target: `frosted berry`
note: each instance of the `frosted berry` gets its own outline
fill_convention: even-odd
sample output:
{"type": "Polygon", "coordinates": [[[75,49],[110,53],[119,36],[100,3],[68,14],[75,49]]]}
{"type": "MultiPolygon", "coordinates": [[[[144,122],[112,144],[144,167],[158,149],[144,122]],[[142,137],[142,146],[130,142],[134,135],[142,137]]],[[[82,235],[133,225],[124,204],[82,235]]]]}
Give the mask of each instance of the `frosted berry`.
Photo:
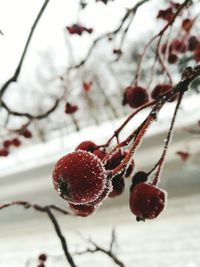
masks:
{"type": "Polygon", "coordinates": [[[70,208],[76,216],[85,217],[86,217],[92,214],[95,210],[95,206],[91,205],[78,205],[70,203],[69,202],[69,206],[70,208]]]}
{"type": "Polygon", "coordinates": [[[143,88],[139,86],[132,87],[130,86],[126,88],[125,94],[126,102],[133,108],[137,108],[148,102],[148,95],[146,89],[143,88]]]}
{"type": "Polygon", "coordinates": [[[93,151],[93,155],[94,153],[99,159],[104,160],[102,159],[106,156],[106,152],[104,152],[104,151],[100,149],[96,149],[93,151]]]}
{"type": "Polygon", "coordinates": [[[105,167],[107,170],[111,170],[117,167],[125,157],[126,156],[126,152],[124,151],[120,151],[120,150],[116,152],[107,160],[107,161],[105,165],[105,167]]]}
{"type": "MultiPolygon", "coordinates": [[[[172,85],[170,84],[159,84],[155,86],[151,94],[152,99],[156,100],[158,97],[166,93],[166,92],[171,90],[172,89],[172,85]]],[[[169,102],[173,102],[176,98],[176,95],[170,99],[169,102]]]]}
{"type": "Polygon", "coordinates": [[[153,219],[157,217],[163,209],[165,204],[165,192],[158,188],[150,184],[146,183],[139,183],[134,187],[132,188],[130,196],[130,208],[133,214],[137,215],[137,220],[153,219]]]}
{"type": "Polygon", "coordinates": [[[75,150],[77,151],[78,150],[82,150],[90,152],[92,152],[96,149],[97,145],[93,142],[89,140],[85,141],[84,141],[79,144],[75,150]]]}
{"type": "Polygon", "coordinates": [[[102,193],[106,186],[106,171],[100,159],[93,154],[86,151],[78,150],[68,154],[60,159],[56,164],[53,171],[53,181],[55,189],[58,191],[61,197],[75,204],[86,204],[95,200],[102,193]]]}
{"type": "Polygon", "coordinates": [[[122,174],[118,174],[113,177],[112,180],[112,190],[109,194],[108,197],[112,198],[117,196],[123,193],[125,186],[124,178],[123,177],[123,172],[122,174]]]}

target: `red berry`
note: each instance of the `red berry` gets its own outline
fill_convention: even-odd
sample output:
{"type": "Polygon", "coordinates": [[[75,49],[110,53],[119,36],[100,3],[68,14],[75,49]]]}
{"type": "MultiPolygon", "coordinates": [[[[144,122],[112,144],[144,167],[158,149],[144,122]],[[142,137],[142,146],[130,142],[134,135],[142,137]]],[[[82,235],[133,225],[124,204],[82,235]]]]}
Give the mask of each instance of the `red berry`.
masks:
{"type": "Polygon", "coordinates": [[[124,177],[126,177],[126,178],[130,177],[130,176],[132,173],[134,169],[135,164],[133,159],[132,159],[127,169],[126,170],[124,177]]]}
{"type": "Polygon", "coordinates": [[[123,172],[122,174],[118,174],[113,177],[112,180],[112,190],[109,194],[108,197],[112,198],[117,196],[123,193],[125,185],[124,179],[123,176],[123,172]]]}
{"type": "Polygon", "coordinates": [[[3,148],[4,149],[0,149],[0,157],[4,157],[8,156],[9,153],[7,149],[3,148]]]}
{"type": "Polygon", "coordinates": [[[187,46],[185,42],[177,39],[173,40],[173,41],[171,45],[171,47],[175,52],[180,53],[185,53],[187,49],[187,46]]]}
{"type": "Polygon", "coordinates": [[[188,50],[190,51],[194,51],[199,43],[199,41],[196,36],[191,36],[188,40],[188,50]]]}
{"type": "Polygon", "coordinates": [[[21,145],[21,141],[17,138],[13,138],[15,139],[12,139],[12,145],[17,146],[15,147],[19,147],[21,145]]]}
{"type": "Polygon", "coordinates": [[[187,18],[188,19],[184,19],[182,22],[182,25],[181,26],[184,31],[189,32],[193,25],[193,21],[191,19],[187,18]]]}
{"type": "Polygon", "coordinates": [[[190,154],[187,152],[181,151],[177,151],[176,154],[179,155],[182,160],[185,161],[189,158],[190,154]]]}
{"type": "Polygon", "coordinates": [[[125,157],[126,156],[126,152],[124,151],[120,151],[120,150],[116,152],[112,155],[111,156],[107,161],[105,165],[105,167],[107,170],[111,170],[117,167],[125,157]]]}
{"type": "Polygon", "coordinates": [[[157,17],[158,18],[160,18],[164,20],[169,21],[171,20],[174,14],[173,11],[174,10],[170,7],[171,8],[168,8],[164,10],[159,10],[157,17]]]}
{"type": "Polygon", "coordinates": [[[93,142],[88,140],[89,141],[84,141],[79,144],[75,150],[77,151],[78,150],[82,150],[90,152],[92,152],[96,149],[97,145],[93,142]]]}
{"type": "Polygon", "coordinates": [[[133,108],[137,108],[148,102],[148,95],[146,89],[143,88],[138,86],[132,87],[130,86],[126,88],[126,100],[129,105],[133,108]]]}
{"type": "Polygon", "coordinates": [[[88,82],[83,82],[82,85],[84,91],[88,92],[90,89],[93,83],[92,81],[88,82]]]}
{"type": "Polygon", "coordinates": [[[139,183],[144,182],[146,182],[148,178],[148,174],[147,173],[143,171],[138,171],[140,172],[136,172],[133,177],[132,179],[132,183],[130,191],[131,190],[132,190],[133,187],[139,183]]]}
{"type": "Polygon", "coordinates": [[[137,215],[137,220],[153,219],[157,217],[163,209],[165,204],[165,192],[154,186],[150,184],[146,183],[139,183],[134,187],[132,188],[130,196],[130,208],[133,214],[137,215]]]}
{"type": "MultiPolygon", "coordinates": [[[[152,99],[156,100],[158,97],[166,93],[166,92],[171,90],[172,89],[172,85],[170,84],[160,84],[156,85],[151,94],[152,99]]],[[[176,98],[176,96],[172,97],[169,101],[169,102],[173,102],[176,98]]]]}
{"type": "Polygon", "coordinates": [[[8,148],[12,145],[12,141],[10,140],[6,140],[3,142],[3,146],[4,148],[8,148]]]}
{"type": "Polygon", "coordinates": [[[168,62],[171,64],[173,64],[177,62],[178,58],[176,54],[173,54],[171,53],[168,58],[168,62]]]}
{"type": "Polygon", "coordinates": [[[32,136],[32,134],[30,130],[26,129],[22,132],[22,135],[26,138],[31,138],[32,136]]]}
{"type": "Polygon", "coordinates": [[[72,24],[71,26],[67,26],[66,28],[70,34],[72,34],[83,35],[81,34],[85,31],[89,33],[92,33],[93,31],[93,29],[91,28],[87,28],[79,24],[72,24]]]}
{"type": "Polygon", "coordinates": [[[67,114],[71,114],[75,113],[78,109],[78,106],[77,105],[73,105],[69,103],[66,103],[65,108],[65,113],[67,114]]]}
{"type": "Polygon", "coordinates": [[[86,217],[92,214],[95,210],[95,206],[91,205],[77,205],[70,203],[69,202],[69,206],[70,208],[76,216],[85,217],[86,217]]]}
{"type": "Polygon", "coordinates": [[[47,258],[47,255],[43,253],[39,255],[38,258],[39,260],[45,262],[47,258]]]}
{"type": "Polygon", "coordinates": [[[95,155],[91,153],[86,151],[79,150],[68,154],[60,159],[56,164],[53,171],[53,182],[55,188],[63,198],[75,204],[86,204],[95,200],[104,190],[106,186],[106,175],[107,173],[101,161],[95,155]]]}

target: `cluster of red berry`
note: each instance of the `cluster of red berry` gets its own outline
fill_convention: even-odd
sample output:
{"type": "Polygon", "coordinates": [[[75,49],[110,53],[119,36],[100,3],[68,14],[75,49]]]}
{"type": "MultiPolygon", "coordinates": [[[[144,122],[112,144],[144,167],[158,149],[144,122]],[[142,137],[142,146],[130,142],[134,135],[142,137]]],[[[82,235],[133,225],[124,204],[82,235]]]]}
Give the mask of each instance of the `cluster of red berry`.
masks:
{"type": "MultiPolygon", "coordinates": [[[[0,148],[0,157],[5,157],[9,155],[10,147],[20,147],[21,145],[21,141],[18,136],[16,137],[11,139],[7,139],[3,141],[2,146],[2,148],[0,148]]],[[[30,138],[32,137],[32,133],[27,129],[22,130],[24,131],[19,131],[18,133],[25,138],[30,138]]]]}
{"type": "Polygon", "coordinates": [[[79,24],[72,24],[71,26],[67,26],[66,28],[70,34],[73,34],[82,35],[83,32],[86,32],[90,34],[94,31],[93,30],[92,28],[88,28],[83,26],[79,24]]]}
{"type": "MultiPolygon", "coordinates": [[[[127,165],[115,174],[112,171],[120,165],[127,155],[128,151],[119,150],[110,155],[103,150],[92,141],[84,141],[78,146],[74,152],[68,154],[60,159],[56,164],[53,171],[53,183],[60,196],[67,201],[70,208],[75,215],[85,217],[93,213],[106,197],[112,198],[120,195],[124,191],[125,183],[125,178],[131,177],[134,167],[134,161],[132,158],[127,165]]],[[[138,220],[152,219],[158,216],[164,207],[165,193],[158,188],[147,182],[148,175],[143,172],[139,172],[134,175],[132,181],[130,200],[130,207],[132,212],[136,215],[138,220]]]]}

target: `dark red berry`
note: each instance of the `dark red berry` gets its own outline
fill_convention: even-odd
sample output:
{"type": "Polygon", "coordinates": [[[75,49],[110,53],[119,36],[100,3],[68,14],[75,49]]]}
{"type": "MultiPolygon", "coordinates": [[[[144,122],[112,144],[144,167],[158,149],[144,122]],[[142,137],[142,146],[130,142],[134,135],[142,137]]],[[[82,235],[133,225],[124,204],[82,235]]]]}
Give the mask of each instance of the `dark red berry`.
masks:
{"type": "Polygon", "coordinates": [[[68,154],[60,159],[56,164],[53,171],[53,181],[55,189],[57,190],[61,197],[75,204],[86,204],[95,200],[104,190],[106,186],[106,177],[107,173],[102,163],[99,158],[93,154],[89,152],[81,150],[76,151],[68,154]]]}
{"type": "Polygon", "coordinates": [[[193,58],[196,62],[199,62],[200,60],[200,42],[199,42],[195,49],[194,53],[193,58]]]}
{"type": "Polygon", "coordinates": [[[118,174],[113,177],[112,180],[112,190],[109,194],[108,197],[112,198],[118,196],[123,193],[125,185],[124,179],[123,176],[123,172],[122,174],[118,174]]]}
{"type": "Polygon", "coordinates": [[[0,148],[0,157],[4,157],[8,156],[9,153],[7,149],[6,148],[2,148],[1,150],[0,148]]]}
{"type": "Polygon", "coordinates": [[[37,264],[37,267],[45,267],[44,263],[41,262],[38,266],[37,264]]]}
{"type": "Polygon", "coordinates": [[[190,154],[188,152],[182,151],[177,151],[176,154],[179,155],[182,160],[185,161],[189,158],[190,154]]]}
{"type": "Polygon", "coordinates": [[[71,114],[75,113],[78,109],[78,106],[77,105],[73,105],[69,103],[66,103],[65,108],[65,113],[67,114],[71,114]]]}
{"type": "Polygon", "coordinates": [[[95,206],[89,205],[78,205],[70,203],[69,202],[69,206],[70,208],[76,216],[85,217],[86,217],[92,214],[95,210],[95,206]]]}
{"type": "Polygon", "coordinates": [[[188,40],[188,50],[190,51],[194,51],[199,43],[199,41],[196,36],[191,36],[188,40]]]}
{"type": "Polygon", "coordinates": [[[188,19],[185,19],[182,21],[182,25],[181,26],[184,31],[189,32],[191,29],[193,25],[193,21],[191,19],[187,18],[188,19]]]}
{"type": "Polygon", "coordinates": [[[137,108],[148,102],[148,95],[146,89],[143,88],[139,86],[132,87],[131,86],[127,87],[125,92],[126,96],[125,95],[127,103],[133,108],[137,108]]]}
{"type": "Polygon", "coordinates": [[[32,136],[32,134],[30,130],[26,129],[22,132],[22,135],[26,138],[31,138],[32,136]]]}
{"type": "Polygon", "coordinates": [[[124,177],[128,178],[128,176],[129,178],[132,173],[134,169],[135,164],[133,159],[132,158],[131,162],[130,162],[128,167],[125,172],[124,177]]]}
{"type": "Polygon", "coordinates": [[[43,253],[39,255],[38,258],[39,260],[45,262],[47,259],[47,255],[43,253]]]}
{"type": "Polygon", "coordinates": [[[165,204],[165,192],[158,188],[150,184],[146,183],[139,183],[132,188],[130,195],[130,208],[133,214],[137,215],[137,220],[153,219],[157,217],[163,209],[165,204]]]}
{"type": "Polygon", "coordinates": [[[10,140],[6,140],[3,142],[3,146],[4,148],[8,148],[12,145],[12,141],[10,140]]]}
{"type": "Polygon", "coordinates": [[[172,50],[173,50],[178,53],[185,53],[187,49],[187,46],[185,42],[177,39],[173,40],[173,41],[171,45],[172,50]]]}
{"type": "Polygon", "coordinates": [[[82,35],[83,31],[84,32],[92,33],[93,31],[93,29],[91,28],[87,28],[79,24],[72,24],[71,26],[67,26],[66,28],[70,34],[73,34],[82,35]]]}
{"type": "Polygon", "coordinates": [[[160,18],[164,20],[169,21],[172,19],[173,15],[174,15],[173,10],[170,6],[169,8],[168,8],[164,10],[159,10],[157,17],[158,18],[160,18]]]}
{"type": "Polygon", "coordinates": [[[15,147],[19,147],[21,145],[21,141],[17,138],[13,138],[15,139],[12,139],[12,145],[17,146],[15,147]]]}
{"type": "Polygon", "coordinates": [[[94,142],[87,140],[88,141],[84,141],[79,144],[75,150],[77,151],[78,150],[82,150],[90,152],[94,152],[94,151],[97,147],[97,146],[94,142]]]}
{"type": "Polygon", "coordinates": [[[171,64],[173,64],[177,62],[178,58],[176,54],[173,54],[171,53],[168,58],[168,62],[171,64]]]}
{"type": "MultiPolygon", "coordinates": [[[[151,94],[152,99],[156,100],[159,96],[161,96],[172,89],[172,85],[170,84],[160,84],[156,85],[151,94]]],[[[176,95],[172,97],[169,101],[170,102],[174,102],[172,101],[176,100],[176,95]]]]}
{"type": "Polygon", "coordinates": [[[131,191],[133,187],[139,183],[144,182],[146,182],[148,178],[148,174],[146,172],[142,171],[139,171],[135,173],[132,179],[132,184],[130,189],[131,191]]]}
{"type": "Polygon", "coordinates": [[[107,161],[105,165],[106,170],[111,170],[117,167],[122,161],[125,157],[126,156],[126,152],[124,151],[120,151],[120,150],[116,152],[112,155],[111,156],[107,161]]]}

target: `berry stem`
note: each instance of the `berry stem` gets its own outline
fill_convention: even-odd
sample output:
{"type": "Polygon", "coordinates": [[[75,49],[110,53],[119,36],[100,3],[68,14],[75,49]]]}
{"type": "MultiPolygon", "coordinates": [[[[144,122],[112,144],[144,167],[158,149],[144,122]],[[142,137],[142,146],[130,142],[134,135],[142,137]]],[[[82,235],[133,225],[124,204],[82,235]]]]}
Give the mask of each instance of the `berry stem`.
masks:
{"type": "MultiPolygon", "coordinates": [[[[158,167],[156,174],[153,180],[153,185],[157,185],[159,180],[160,174],[161,176],[161,171],[164,164],[164,161],[166,157],[166,155],[168,148],[172,135],[175,122],[175,120],[177,116],[178,110],[182,100],[184,93],[185,92],[181,92],[178,97],[178,100],[175,109],[170,126],[165,143],[162,154],[159,160],[155,166],[154,166],[153,170],[158,167]]],[[[151,174],[151,171],[150,172],[151,174]]]]}

